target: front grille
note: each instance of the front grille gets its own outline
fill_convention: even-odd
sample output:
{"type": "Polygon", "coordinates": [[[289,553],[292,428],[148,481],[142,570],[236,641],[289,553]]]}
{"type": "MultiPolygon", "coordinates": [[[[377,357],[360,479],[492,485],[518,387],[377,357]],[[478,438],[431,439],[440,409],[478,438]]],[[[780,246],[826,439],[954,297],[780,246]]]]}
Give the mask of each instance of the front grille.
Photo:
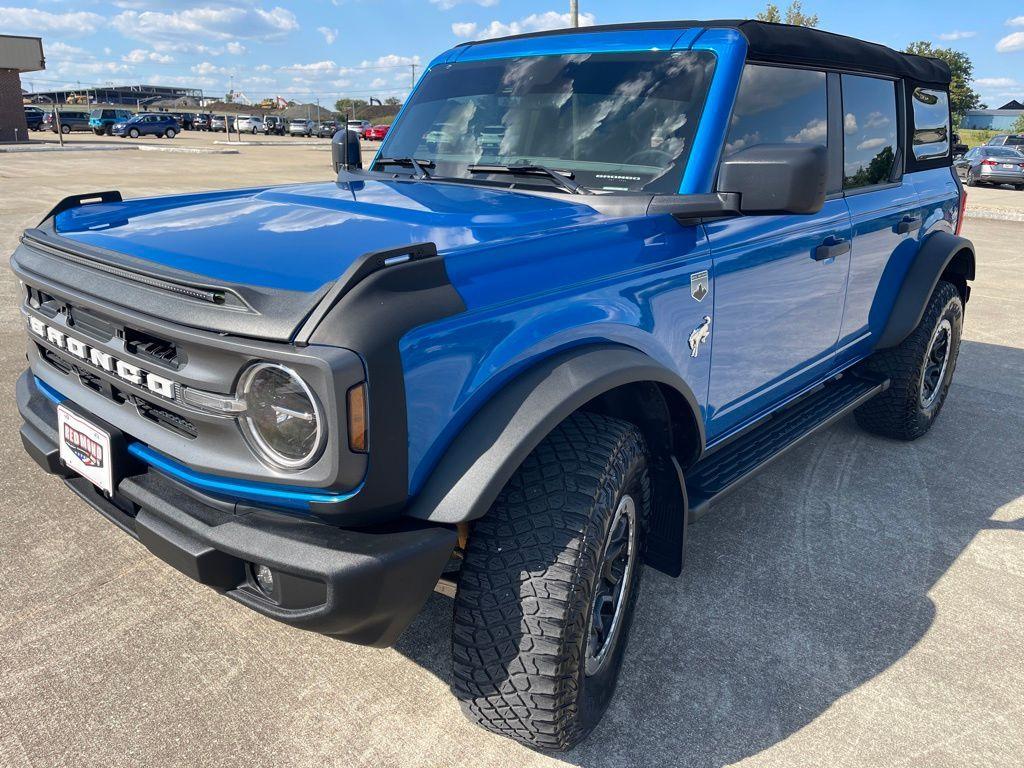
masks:
{"type": "Polygon", "coordinates": [[[183,362],[183,357],[174,343],[145,333],[137,330],[125,327],[124,331],[125,347],[127,351],[140,357],[147,358],[167,367],[178,370],[183,362]]]}
{"type": "Polygon", "coordinates": [[[165,428],[191,439],[195,439],[199,435],[195,424],[181,416],[135,395],[128,395],[127,400],[137,407],[139,414],[165,428]]]}

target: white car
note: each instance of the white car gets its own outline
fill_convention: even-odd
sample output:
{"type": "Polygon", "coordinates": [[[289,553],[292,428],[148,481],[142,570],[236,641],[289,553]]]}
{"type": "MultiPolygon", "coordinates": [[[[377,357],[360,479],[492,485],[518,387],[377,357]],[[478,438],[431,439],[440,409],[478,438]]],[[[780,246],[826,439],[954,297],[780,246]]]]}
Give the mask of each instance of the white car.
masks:
{"type": "Polygon", "coordinates": [[[347,130],[354,131],[359,135],[360,138],[366,138],[367,131],[368,131],[372,128],[372,124],[366,120],[349,120],[347,123],[347,130]]]}
{"type": "Polygon", "coordinates": [[[291,119],[288,125],[288,134],[294,136],[299,135],[307,137],[311,137],[316,129],[316,125],[312,120],[296,119],[291,119]]]}
{"type": "Polygon", "coordinates": [[[238,132],[243,132],[255,134],[259,133],[263,133],[267,130],[261,116],[255,115],[239,115],[237,118],[237,128],[238,132]]]}

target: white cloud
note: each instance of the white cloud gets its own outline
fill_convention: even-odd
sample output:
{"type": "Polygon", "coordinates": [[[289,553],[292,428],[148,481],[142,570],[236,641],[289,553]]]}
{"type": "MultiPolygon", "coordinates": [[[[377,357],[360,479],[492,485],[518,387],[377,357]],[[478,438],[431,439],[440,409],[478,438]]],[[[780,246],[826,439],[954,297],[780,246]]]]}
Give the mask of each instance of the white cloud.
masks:
{"type": "Polygon", "coordinates": [[[231,71],[225,68],[216,65],[207,61],[205,61],[191,67],[191,71],[201,76],[206,76],[214,74],[223,75],[227,75],[231,73],[231,71]]]}
{"type": "MultiPolygon", "coordinates": [[[[467,22],[452,24],[452,32],[460,37],[466,37],[475,36],[479,39],[489,39],[532,32],[568,28],[571,23],[570,14],[552,11],[542,13],[532,14],[520,20],[506,23],[498,21],[493,21],[487,26],[481,29],[475,24],[467,22]]],[[[595,24],[595,18],[593,14],[580,12],[579,19],[580,26],[591,26],[595,24]]]]}
{"type": "Polygon", "coordinates": [[[81,11],[77,12],[57,13],[30,8],[18,7],[0,7],[0,25],[5,33],[23,32],[34,35],[42,35],[46,33],[57,33],[65,35],[87,35],[95,32],[105,21],[103,17],[94,13],[81,11]]]}
{"type": "Polygon", "coordinates": [[[812,143],[823,142],[827,135],[827,121],[823,119],[816,119],[808,122],[800,131],[793,135],[786,138],[785,141],[792,143],[812,143]]]}
{"type": "Polygon", "coordinates": [[[143,39],[177,39],[184,38],[190,41],[197,37],[226,41],[234,38],[264,41],[279,38],[299,28],[296,16],[290,11],[278,6],[268,11],[259,8],[217,7],[198,7],[172,12],[127,10],[113,18],[112,23],[117,30],[128,37],[143,39]]]}
{"type": "Polygon", "coordinates": [[[134,49],[122,57],[122,61],[133,64],[151,62],[161,64],[169,64],[174,62],[174,58],[169,55],[143,49],[134,49]]]}
{"type": "Polygon", "coordinates": [[[870,150],[879,148],[888,144],[888,140],[884,138],[875,138],[866,140],[857,145],[856,149],[860,151],[870,150]]]}
{"type": "Polygon", "coordinates": [[[77,47],[61,42],[54,42],[46,45],[45,50],[46,58],[56,60],[81,57],[90,55],[85,49],[77,47]]]}
{"type": "Polygon", "coordinates": [[[946,41],[954,41],[972,38],[977,35],[977,31],[964,31],[957,30],[947,33],[943,33],[939,35],[939,39],[946,41]]]}
{"type": "Polygon", "coordinates": [[[996,50],[1001,53],[1014,52],[1024,50],[1024,32],[1015,32],[1003,37],[996,45],[996,50]]]}
{"type": "Polygon", "coordinates": [[[375,78],[369,85],[370,88],[382,88],[387,85],[387,80],[383,78],[375,78]]]}
{"type": "Polygon", "coordinates": [[[858,124],[856,118],[856,116],[851,113],[846,113],[844,117],[844,133],[847,135],[855,134],[858,130],[858,124]]]}
{"type": "Polygon", "coordinates": [[[227,52],[232,55],[243,55],[247,52],[247,48],[242,44],[236,41],[232,41],[227,44],[226,47],[227,52]]]}
{"type": "Polygon", "coordinates": [[[362,68],[408,66],[421,63],[419,55],[410,57],[393,54],[389,54],[380,57],[375,60],[364,60],[360,65],[362,68]]]}
{"type": "Polygon", "coordinates": [[[1012,26],[1024,26],[1024,14],[1007,20],[1005,25],[1012,26]]]}
{"type": "Polygon", "coordinates": [[[973,81],[975,84],[983,88],[1013,88],[1018,86],[1018,82],[1014,79],[1009,77],[994,77],[990,78],[978,78],[973,81]]]}
{"type": "Polygon", "coordinates": [[[334,72],[337,68],[337,64],[331,60],[325,60],[306,64],[294,64],[281,67],[281,71],[325,74],[334,72]]]}
{"type": "Polygon", "coordinates": [[[449,10],[462,3],[471,2],[483,7],[492,7],[498,4],[499,0],[430,0],[430,2],[442,10],[449,10]]]}
{"type": "Polygon", "coordinates": [[[454,35],[461,38],[466,38],[473,37],[476,33],[478,26],[475,22],[455,22],[450,26],[454,35]]]}
{"type": "Polygon", "coordinates": [[[338,30],[335,28],[330,28],[325,26],[317,27],[317,31],[324,37],[325,41],[328,45],[332,45],[338,38],[338,30]]]}

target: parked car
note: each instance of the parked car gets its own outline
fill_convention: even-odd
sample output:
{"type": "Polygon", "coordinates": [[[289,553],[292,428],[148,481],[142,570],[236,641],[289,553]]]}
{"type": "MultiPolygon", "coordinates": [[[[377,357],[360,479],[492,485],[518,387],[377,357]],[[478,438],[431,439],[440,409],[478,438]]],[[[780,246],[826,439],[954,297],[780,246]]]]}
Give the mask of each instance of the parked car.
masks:
{"type": "Polygon", "coordinates": [[[249,133],[256,134],[265,132],[265,126],[262,117],[257,115],[241,115],[237,116],[238,126],[237,130],[242,133],[249,133]]]}
{"type": "Polygon", "coordinates": [[[288,125],[282,116],[269,115],[264,117],[265,128],[268,135],[273,134],[280,136],[284,136],[288,125]]]}
{"type": "Polygon", "coordinates": [[[209,130],[213,132],[218,132],[235,131],[235,116],[215,115],[210,119],[210,126],[209,130]]]}
{"type": "Polygon", "coordinates": [[[180,130],[194,130],[197,117],[196,113],[186,112],[177,112],[169,114],[178,122],[180,130]]]}
{"type": "Polygon", "coordinates": [[[347,126],[350,131],[355,131],[361,139],[365,139],[368,131],[373,127],[368,120],[347,120],[347,126]]]}
{"type": "MultiPolygon", "coordinates": [[[[64,134],[74,132],[90,131],[89,120],[91,115],[86,111],[60,108],[59,115],[60,131],[64,134]]],[[[54,110],[44,114],[42,128],[56,134],[58,121],[54,110]]]]}
{"type": "Polygon", "coordinates": [[[45,112],[41,108],[32,106],[25,106],[24,111],[27,126],[29,130],[35,131],[39,131],[43,129],[43,123],[45,112]]]}
{"type": "Polygon", "coordinates": [[[988,146],[1024,146],[1024,135],[1020,134],[1000,134],[990,139],[986,144],[988,146]]]}
{"type": "Polygon", "coordinates": [[[132,117],[133,113],[128,110],[123,109],[105,108],[101,108],[90,111],[89,126],[96,135],[111,135],[113,126],[118,123],[124,123],[132,117]]]}
{"type": "Polygon", "coordinates": [[[368,139],[378,141],[382,141],[386,136],[390,126],[387,124],[380,124],[374,126],[367,132],[366,137],[368,139]]]}
{"type": "MultiPolygon", "coordinates": [[[[646,565],[679,577],[687,540],[716,530],[688,524],[798,443],[806,466],[827,470],[844,489],[853,471],[898,484],[892,503],[929,492],[896,466],[893,443],[866,452],[846,426],[809,445],[805,439],[849,414],[866,431],[902,442],[921,438],[938,420],[951,387],[976,263],[974,245],[960,234],[967,199],[952,167],[947,64],[812,28],[747,21],[658,23],[561,30],[461,45],[423,74],[374,163],[364,170],[353,132],[340,130],[331,143],[339,177],[325,182],[125,200],[116,191],[70,197],[23,236],[11,260],[26,324],[28,366],[16,386],[23,444],[42,470],[65,479],[72,492],[179,571],[271,619],[364,645],[392,645],[436,589],[454,598],[449,679],[465,713],[480,726],[544,750],[570,749],[594,729],[613,698],[646,565]],[[494,162],[479,162],[479,135],[490,125],[509,125],[494,162]],[[445,134],[444,151],[422,142],[434,129],[445,134]],[[553,130],[581,119],[587,130],[553,130]]],[[[722,681],[722,697],[772,695],[779,654],[799,655],[802,635],[862,610],[884,631],[888,615],[872,604],[852,606],[839,583],[818,583],[803,561],[801,530],[779,539],[836,610],[779,627],[770,612],[751,618],[767,637],[740,672],[764,669],[768,681],[722,681]]],[[[739,593],[757,548],[742,540],[801,517],[766,508],[760,525],[749,524],[757,493],[732,510],[745,518],[702,549],[730,575],[712,581],[739,593]]],[[[734,617],[727,591],[715,596],[720,623],[658,640],[631,659],[635,675],[651,653],[712,660],[734,617]]],[[[872,636],[852,631],[834,659],[842,684],[865,677],[842,667],[849,654],[886,655],[872,636]]],[[[831,519],[838,530],[824,542],[853,578],[876,563],[845,547],[841,526],[873,523],[831,519]]],[[[971,390],[960,390],[956,424],[934,437],[972,447],[971,390]]],[[[108,603],[128,600],[96,582],[87,599],[108,603]]],[[[40,541],[65,522],[41,508],[40,541]]],[[[903,650],[911,639],[904,625],[886,637],[903,650]]],[[[909,466],[939,455],[927,446],[910,454],[909,466]]],[[[145,608],[159,622],[160,603],[145,608]]]]}
{"type": "Polygon", "coordinates": [[[317,127],[317,136],[320,138],[331,138],[339,129],[338,121],[330,120],[321,122],[317,127]]]}
{"type": "Polygon", "coordinates": [[[315,123],[311,120],[299,119],[293,119],[289,121],[288,128],[289,135],[311,137],[316,129],[315,123]]]}
{"type": "Polygon", "coordinates": [[[998,146],[986,145],[969,150],[965,155],[955,160],[954,167],[957,173],[968,187],[984,184],[1012,185],[1019,189],[1024,189],[1024,153],[1008,145],[998,146]]]}
{"type": "Polygon", "coordinates": [[[115,124],[112,128],[112,134],[119,137],[138,138],[142,136],[151,135],[156,137],[173,139],[181,131],[176,119],[171,114],[163,113],[143,113],[134,116],[123,122],[115,124]]]}

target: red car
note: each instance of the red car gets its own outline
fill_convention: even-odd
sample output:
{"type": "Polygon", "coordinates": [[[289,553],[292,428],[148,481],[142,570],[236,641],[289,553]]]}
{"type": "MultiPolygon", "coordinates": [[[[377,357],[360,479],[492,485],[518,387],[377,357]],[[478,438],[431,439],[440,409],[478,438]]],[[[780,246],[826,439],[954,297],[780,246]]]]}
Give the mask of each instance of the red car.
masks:
{"type": "Polygon", "coordinates": [[[366,133],[366,138],[372,140],[383,140],[387,134],[388,130],[390,126],[386,124],[372,126],[366,133]]]}

